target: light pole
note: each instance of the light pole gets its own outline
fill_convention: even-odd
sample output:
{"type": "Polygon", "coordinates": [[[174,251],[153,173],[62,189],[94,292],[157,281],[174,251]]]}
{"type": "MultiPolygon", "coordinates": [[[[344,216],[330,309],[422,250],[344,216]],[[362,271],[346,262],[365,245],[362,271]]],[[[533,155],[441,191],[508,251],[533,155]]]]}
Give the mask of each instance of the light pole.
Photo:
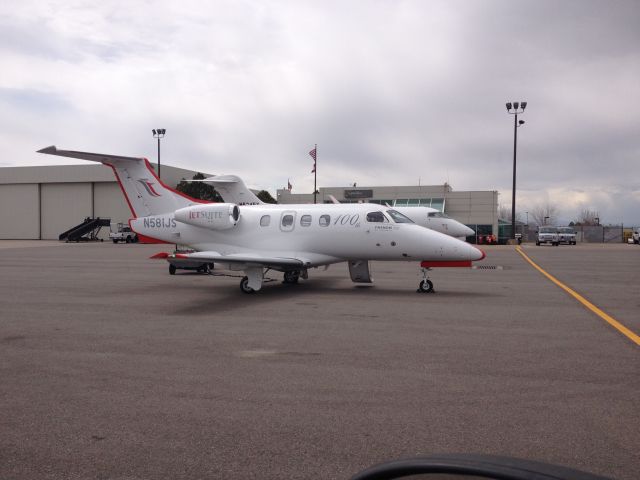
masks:
{"type": "Polygon", "coordinates": [[[526,216],[526,225],[528,228],[529,223],[528,225],[528,211],[525,212],[526,216]]]}
{"type": "Polygon", "coordinates": [[[522,120],[518,121],[518,114],[523,113],[528,103],[526,102],[510,102],[506,103],[507,112],[514,115],[514,138],[513,161],[513,175],[512,198],[512,227],[511,238],[515,240],[515,231],[516,215],[515,210],[516,188],[516,166],[517,144],[517,128],[526,123],[522,120]]]}
{"type": "Polygon", "coordinates": [[[165,136],[166,130],[167,129],[153,129],[152,131],[154,139],[155,138],[157,138],[158,142],[158,153],[157,157],[158,169],[158,177],[160,180],[160,170],[161,166],[160,159],[160,140],[165,136]]]}
{"type": "Polygon", "coordinates": [[[546,225],[547,224],[547,220],[551,217],[547,216],[545,216],[543,221],[543,225],[546,225]]]}

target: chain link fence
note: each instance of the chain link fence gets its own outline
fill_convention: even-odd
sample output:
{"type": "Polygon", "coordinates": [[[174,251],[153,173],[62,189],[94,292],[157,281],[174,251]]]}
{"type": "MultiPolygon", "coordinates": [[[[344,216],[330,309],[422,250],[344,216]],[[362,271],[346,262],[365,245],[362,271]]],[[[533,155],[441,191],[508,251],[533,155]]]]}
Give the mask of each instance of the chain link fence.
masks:
{"type": "MultiPolygon", "coordinates": [[[[631,235],[633,228],[619,225],[617,226],[574,226],[577,242],[592,243],[625,243],[631,235]]],[[[535,241],[537,228],[535,225],[523,225],[524,241],[535,241]]],[[[520,226],[517,229],[518,232],[520,226]]]]}

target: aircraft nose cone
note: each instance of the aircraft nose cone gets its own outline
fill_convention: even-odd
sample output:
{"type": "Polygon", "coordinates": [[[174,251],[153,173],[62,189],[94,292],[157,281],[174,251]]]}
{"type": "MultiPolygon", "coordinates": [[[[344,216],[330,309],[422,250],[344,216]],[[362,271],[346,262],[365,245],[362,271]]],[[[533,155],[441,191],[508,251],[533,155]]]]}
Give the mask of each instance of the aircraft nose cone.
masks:
{"type": "Polygon", "coordinates": [[[478,248],[471,245],[468,245],[471,247],[470,256],[470,260],[475,261],[483,260],[486,257],[486,253],[482,250],[478,248]]]}
{"type": "Polygon", "coordinates": [[[467,237],[475,234],[475,231],[469,227],[463,226],[464,229],[461,235],[467,237]]]}

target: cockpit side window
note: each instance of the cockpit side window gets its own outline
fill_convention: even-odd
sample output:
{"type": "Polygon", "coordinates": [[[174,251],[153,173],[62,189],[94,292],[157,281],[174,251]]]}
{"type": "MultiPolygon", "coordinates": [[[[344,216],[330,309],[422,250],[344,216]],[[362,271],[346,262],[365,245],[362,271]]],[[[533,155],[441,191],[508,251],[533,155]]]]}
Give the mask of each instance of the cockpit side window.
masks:
{"type": "Polygon", "coordinates": [[[386,213],[393,219],[395,223],[414,223],[413,221],[404,215],[399,212],[395,210],[387,210],[386,213]]]}
{"type": "Polygon", "coordinates": [[[429,212],[428,215],[429,218],[450,218],[449,216],[443,213],[439,212],[429,212]]]}
{"type": "Polygon", "coordinates": [[[386,223],[388,223],[388,220],[381,211],[377,211],[375,212],[371,212],[367,214],[366,218],[367,222],[386,223]]]}

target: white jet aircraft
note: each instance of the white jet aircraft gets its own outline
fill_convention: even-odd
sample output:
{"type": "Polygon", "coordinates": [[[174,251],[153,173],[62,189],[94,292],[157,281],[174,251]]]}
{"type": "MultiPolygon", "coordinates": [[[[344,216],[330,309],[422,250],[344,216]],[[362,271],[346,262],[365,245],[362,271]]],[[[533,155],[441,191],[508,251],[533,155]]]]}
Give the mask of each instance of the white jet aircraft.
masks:
{"type": "Polygon", "coordinates": [[[146,159],[57,149],[51,146],[38,151],[42,153],[99,162],[112,167],[134,217],[130,222],[132,229],[139,234],[169,243],[187,245],[196,252],[188,254],[172,254],[168,259],[175,261],[213,263],[224,269],[245,272],[239,286],[244,293],[251,293],[261,289],[265,271],[272,270],[283,272],[285,283],[296,283],[300,277],[307,278],[307,269],[347,261],[352,282],[372,283],[368,260],[399,261],[421,261],[423,277],[418,290],[422,292],[431,292],[434,286],[428,278],[429,268],[436,266],[471,266],[471,262],[485,258],[484,252],[462,241],[419,226],[394,209],[372,204],[337,204],[253,206],[247,209],[234,203],[205,203],[188,197],[168,187],[160,181],[146,159]]]}
{"type": "MultiPolygon", "coordinates": [[[[458,238],[462,240],[476,233],[472,229],[434,208],[419,206],[406,207],[406,206],[390,207],[408,217],[415,223],[421,226],[458,238]]],[[[213,185],[225,202],[235,203],[239,205],[270,205],[263,202],[250,190],[246,186],[240,177],[233,175],[221,175],[199,180],[190,180],[196,182],[203,182],[213,185]]],[[[330,196],[332,203],[339,203],[334,197],[330,196]]]]}

